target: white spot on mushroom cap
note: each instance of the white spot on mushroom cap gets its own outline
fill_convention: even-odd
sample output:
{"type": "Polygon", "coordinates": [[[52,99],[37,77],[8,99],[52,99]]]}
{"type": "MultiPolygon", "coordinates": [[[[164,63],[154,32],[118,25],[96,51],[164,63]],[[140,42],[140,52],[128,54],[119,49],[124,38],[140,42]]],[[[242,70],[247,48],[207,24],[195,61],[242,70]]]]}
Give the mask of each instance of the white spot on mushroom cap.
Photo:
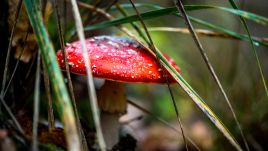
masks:
{"type": "Polygon", "coordinates": [[[110,40],[109,39],[108,44],[109,44],[115,47],[119,47],[120,46],[116,43],[110,40]]]}
{"type": "Polygon", "coordinates": [[[127,49],[127,53],[131,55],[136,54],[138,53],[134,50],[132,49],[127,49]]]}

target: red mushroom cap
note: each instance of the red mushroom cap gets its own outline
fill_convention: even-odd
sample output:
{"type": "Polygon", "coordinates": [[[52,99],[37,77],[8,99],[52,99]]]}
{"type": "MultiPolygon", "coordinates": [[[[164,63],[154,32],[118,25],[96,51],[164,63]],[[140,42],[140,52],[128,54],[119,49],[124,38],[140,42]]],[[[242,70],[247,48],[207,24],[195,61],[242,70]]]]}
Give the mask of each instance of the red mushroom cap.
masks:
{"type": "MultiPolygon", "coordinates": [[[[155,57],[146,50],[145,48],[135,41],[131,40],[127,38],[111,36],[98,36],[92,38],[86,39],[86,45],[88,53],[90,58],[92,71],[94,77],[103,78],[109,80],[117,81],[122,82],[135,82],[158,83],[165,83],[167,79],[162,76],[165,71],[170,83],[175,81],[167,71],[161,69],[160,65],[155,57]]],[[[71,72],[77,74],[86,75],[86,70],[81,46],[80,41],[67,44],[66,48],[67,59],[71,72]]],[[[65,70],[64,58],[61,51],[58,51],[57,54],[58,61],[61,69],[65,70]]],[[[180,72],[180,70],[173,60],[166,55],[165,56],[166,58],[171,64],[174,67],[180,72]]]]}

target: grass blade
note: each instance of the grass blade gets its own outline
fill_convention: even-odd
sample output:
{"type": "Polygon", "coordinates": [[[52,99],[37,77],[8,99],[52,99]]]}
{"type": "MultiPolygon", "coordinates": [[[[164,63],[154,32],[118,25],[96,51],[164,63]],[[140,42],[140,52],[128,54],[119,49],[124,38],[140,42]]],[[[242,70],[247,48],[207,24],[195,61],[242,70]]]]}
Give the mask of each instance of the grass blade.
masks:
{"type": "MultiPolygon", "coordinates": [[[[14,34],[15,29],[21,13],[22,4],[22,0],[20,0],[18,3],[16,10],[15,16],[15,20],[13,25],[12,26],[11,33],[8,45],[7,55],[6,57],[4,70],[3,75],[2,85],[0,95],[0,99],[1,103],[4,107],[14,123],[18,131],[22,134],[24,134],[24,131],[9,107],[6,103],[4,99],[5,95],[5,88],[6,85],[8,72],[9,64],[10,57],[11,51],[12,42],[14,34]]],[[[6,88],[7,90],[8,88],[8,87],[6,88]]]]}
{"type": "Polygon", "coordinates": [[[222,122],[217,116],[209,107],[203,100],[194,90],[184,79],[168,62],[158,49],[157,52],[157,54],[160,59],[161,59],[161,63],[169,72],[178,83],[183,89],[198,106],[206,115],[212,122],[224,135],[237,150],[242,151],[241,147],[240,146],[232,135],[222,122]]]}
{"type": "Polygon", "coordinates": [[[53,0],[53,4],[55,11],[56,18],[57,24],[58,35],[60,40],[61,50],[64,57],[64,60],[66,71],[68,82],[68,86],[70,94],[73,107],[75,116],[76,118],[76,124],[78,128],[79,135],[81,142],[81,144],[83,151],[87,151],[89,150],[87,144],[87,143],[84,132],[81,125],[80,121],[77,107],[76,103],[77,103],[75,99],[73,87],[71,78],[70,73],[69,66],[67,60],[65,47],[64,36],[63,38],[62,28],[60,20],[60,14],[58,8],[58,4],[57,0],[53,0]]]}
{"type": "MultiPolygon", "coordinates": [[[[241,127],[236,115],[228,97],[224,89],[223,88],[221,83],[209,60],[209,59],[197,35],[194,30],[194,28],[191,23],[184,9],[184,7],[181,1],[182,0],[174,0],[174,2],[177,8],[181,13],[189,30],[193,38],[193,39],[199,50],[205,63],[218,87],[220,90],[220,91],[224,97],[225,101],[227,102],[228,106],[231,111],[234,118],[239,129],[239,131],[243,139],[244,140],[245,140],[244,134],[241,127]]],[[[248,148],[246,141],[244,141],[246,145],[248,148]]]]}
{"type": "MultiPolygon", "coordinates": [[[[84,27],[85,31],[95,30],[98,29],[110,27],[133,22],[138,21],[138,17],[137,15],[133,15],[131,16],[125,17],[112,20],[113,21],[105,21],[100,23],[84,27]]],[[[238,39],[246,41],[250,41],[249,37],[247,35],[239,34],[230,30],[210,23],[190,16],[189,17],[191,21],[206,27],[212,29],[216,31],[222,32],[226,34],[237,38],[238,39]]],[[[141,16],[143,20],[151,19],[162,16],[167,15],[174,15],[180,16],[180,14],[178,14],[176,8],[170,7],[172,8],[163,8],[159,6],[153,5],[144,5],[146,6],[150,6],[158,10],[149,11],[144,13],[141,13],[141,16]]],[[[261,45],[268,46],[268,43],[260,41],[259,39],[253,38],[254,44],[257,45],[261,45]]],[[[72,32],[68,34],[74,35],[74,31],[71,31],[72,32]]],[[[126,7],[126,5],[121,6],[124,7],[126,7]]],[[[190,9],[189,11],[192,10],[194,9],[190,9]]],[[[201,7],[196,7],[199,8],[201,7]]]]}
{"type": "Polygon", "coordinates": [[[47,107],[48,115],[48,127],[49,131],[50,131],[55,128],[55,120],[54,116],[53,105],[51,91],[50,82],[49,80],[47,68],[46,69],[45,64],[42,58],[43,75],[44,79],[43,79],[44,81],[45,91],[48,102],[48,109],[47,107]]]}
{"type": "MultiPolygon", "coordinates": [[[[243,26],[244,26],[248,36],[249,37],[251,46],[255,57],[256,61],[261,77],[264,87],[265,93],[266,91],[266,95],[268,98],[268,90],[265,78],[264,76],[262,67],[258,56],[256,48],[255,48],[253,40],[248,27],[246,22],[244,18],[247,18],[244,16],[240,16],[240,20],[242,21],[243,26]]],[[[233,0],[229,0],[229,2],[236,11],[238,8],[236,4],[233,0]]]]}
{"type": "Polygon", "coordinates": [[[22,0],[20,0],[18,3],[16,12],[15,16],[15,20],[11,30],[11,33],[9,41],[7,54],[6,58],[4,71],[3,76],[3,78],[1,90],[1,95],[0,93],[1,97],[5,98],[4,97],[4,93],[7,77],[7,73],[9,65],[9,62],[11,50],[12,42],[14,34],[15,29],[21,13],[22,4],[22,0]]]}
{"type": "Polygon", "coordinates": [[[83,53],[84,60],[85,62],[87,76],[88,92],[89,96],[90,94],[90,102],[93,115],[94,122],[96,129],[98,142],[101,150],[103,151],[106,150],[106,146],[101,128],[100,121],[99,113],[95,88],[94,86],[92,73],[90,63],[89,56],[86,48],[85,39],[83,27],[80,15],[77,4],[75,0],[71,0],[72,7],[76,25],[77,30],[79,39],[80,39],[83,53]]]}
{"type": "Polygon", "coordinates": [[[36,73],[35,86],[34,97],[34,101],[33,110],[34,108],[33,120],[32,141],[32,150],[34,151],[38,151],[38,127],[39,115],[40,105],[39,107],[40,101],[40,50],[39,50],[37,55],[37,66],[36,73]]]}
{"type": "MultiPolygon", "coordinates": [[[[217,6],[205,5],[185,5],[185,10],[190,11],[200,10],[205,9],[217,9],[223,11],[228,12],[232,14],[237,15],[244,18],[252,21],[265,26],[268,26],[268,18],[249,12],[241,10],[230,8],[217,6]]],[[[161,6],[150,4],[134,4],[138,7],[149,7],[161,10],[162,9],[164,9],[163,12],[168,14],[171,13],[171,14],[177,12],[175,7],[162,8],[161,6]]],[[[129,4],[121,4],[121,7],[126,8],[131,8],[131,5],[129,4]]],[[[164,13],[163,15],[165,15],[164,13]]]]}
{"type": "MultiPolygon", "coordinates": [[[[245,20],[244,17],[240,16],[240,20],[242,21],[243,26],[244,26],[250,40],[251,48],[252,46],[253,51],[256,61],[261,77],[264,87],[266,94],[267,98],[268,96],[268,91],[266,83],[264,76],[262,67],[260,62],[259,59],[256,48],[255,49],[254,43],[251,36],[249,29],[245,20]]],[[[233,0],[229,0],[229,2],[236,11],[238,8],[236,4],[233,0]]],[[[242,135],[243,140],[246,148],[247,150],[248,151],[250,150],[247,142],[245,138],[246,137],[242,135]]],[[[238,128],[241,130],[241,127],[238,128]]]]}
{"type": "Polygon", "coordinates": [[[69,95],[65,86],[61,72],[57,62],[54,49],[49,39],[48,34],[45,28],[42,17],[40,10],[39,12],[37,7],[36,1],[28,0],[26,0],[24,1],[29,18],[30,21],[36,36],[39,47],[41,51],[41,54],[47,67],[50,79],[51,79],[52,85],[53,90],[54,90],[58,105],[57,105],[59,113],[64,125],[66,136],[68,150],[76,151],[80,151],[80,146],[77,129],[75,122],[75,119],[69,95]]]}

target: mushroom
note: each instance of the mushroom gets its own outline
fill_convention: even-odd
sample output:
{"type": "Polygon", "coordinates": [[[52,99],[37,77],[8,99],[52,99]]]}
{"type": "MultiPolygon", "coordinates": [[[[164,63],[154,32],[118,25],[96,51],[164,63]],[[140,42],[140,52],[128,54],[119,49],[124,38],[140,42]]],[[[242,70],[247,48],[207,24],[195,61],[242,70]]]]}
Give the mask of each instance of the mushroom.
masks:
{"type": "MultiPolygon", "coordinates": [[[[166,79],[164,75],[168,78],[171,83],[175,81],[167,71],[162,69],[156,58],[142,46],[137,42],[124,37],[108,36],[98,36],[86,39],[86,46],[91,64],[93,76],[97,78],[102,78],[106,80],[104,84],[97,92],[98,103],[101,110],[101,123],[106,143],[109,148],[116,144],[118,140],[119,117],[120,115],[126,113],[127,101],[124,89],[124,83],[166,83],[166,79]]],[[[66,45],[66,51],[68,64],[70,67],[70,72],[81,75],[86,75],[86,70],[81,47],[80,40],[66,45]]],[[[59,64],[62,70],[65,70],[64,58],[61,51],[57,51],[57,56],[59,64]]],[[[166,59],[179,71],[180,71],[178,67],[172,59],[165,55],[166,59]]]]}

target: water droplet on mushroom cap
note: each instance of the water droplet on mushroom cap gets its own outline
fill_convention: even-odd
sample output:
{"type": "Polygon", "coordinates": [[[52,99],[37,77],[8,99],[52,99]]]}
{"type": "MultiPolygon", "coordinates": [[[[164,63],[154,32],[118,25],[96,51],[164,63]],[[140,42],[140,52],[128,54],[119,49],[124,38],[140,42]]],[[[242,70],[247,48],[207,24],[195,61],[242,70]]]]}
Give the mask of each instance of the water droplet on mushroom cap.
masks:
{"type": "MultiPolygon", "coordinates": [[[[86,39],[87,49],[91,63],[93,75],[95,77],[102,78],[115,81],[126,82],[137,82],[160,83],[164,83],[167,81],[163,76],[163,72],[167,73],[168,78],[172,78],[171,77],[166,70],[160,70],[161,68],[155,57],[151,54],[143,47],[136,42],[127,38],[123,37],[107,36],[99,36],[95,37],[86,39]]],[[[75,63],[70,70],[73,74],[74,73],[82,75],[86,75],[86,72],[80,41],[78,41],[67,45],[66,50],[67,58],[68,62],[75,63]]],[[[61,69],[65,69],[65,64],[60,60],[64,59],[61,51],[57,51],[57,56],[61,69]]],[[[173,60],[166,55],[164,55],[169,62],[179,71],[180,71],[178,67],[173,60]]]]}

